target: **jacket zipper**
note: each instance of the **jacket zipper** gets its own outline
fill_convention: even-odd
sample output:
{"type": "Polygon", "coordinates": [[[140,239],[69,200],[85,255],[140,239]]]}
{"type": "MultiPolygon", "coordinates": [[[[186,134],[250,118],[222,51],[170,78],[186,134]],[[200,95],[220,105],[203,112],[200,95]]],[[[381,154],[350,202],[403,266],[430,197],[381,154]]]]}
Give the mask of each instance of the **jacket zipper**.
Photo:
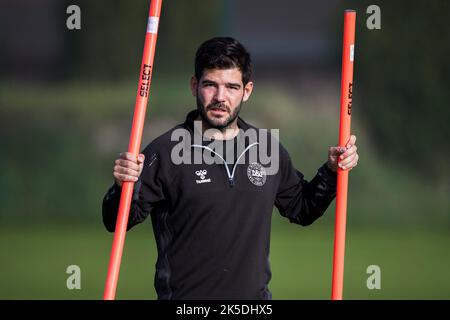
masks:
{"type": "Polygon", "coordinates": [[[203,148],[217,155],[224,163],[225,168],[228,176],[229,182],[230,187],[234,187],[235,184],[234,179],[235,170],[238,163],[241,157],[252,147],[260,143],[256,142],[255,142],[246,147],[242,153],[240,154],[235,163],[233,167],[231,174],[230,171],[228,167],[228,164],[223,157],[212,149],[206,146],[194,144],[190,146],[192,147],[203,148]]]}

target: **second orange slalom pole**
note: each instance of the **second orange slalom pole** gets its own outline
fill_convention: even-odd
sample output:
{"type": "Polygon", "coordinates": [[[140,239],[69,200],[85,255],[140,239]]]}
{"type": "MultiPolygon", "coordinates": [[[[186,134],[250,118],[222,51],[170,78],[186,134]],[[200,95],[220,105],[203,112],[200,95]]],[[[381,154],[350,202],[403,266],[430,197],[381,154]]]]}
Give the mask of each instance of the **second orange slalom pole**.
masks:
{"type": "MultiPolygon", "coordinates": [[[[354,44],[355,36],[356,11],[347,9],[344,13],[344,26],[343,43],[342,64],[341,87],[340,114],[339,141],[339,146],[345,147],[350,138],[353,85],[354,44]]],[[[337,177],[336,211],[333,265],[332,280],[332,300],[342,300],[343,294],[344,264],[347,205],[348,181],[348,172],[338,168],[337,177]]]]}
{"type": "MultiPolygon", "coordinates": [[[[152,75],[157,36],[162,0],[151,0],[144,47],[137,93],[134,113],[128,151],[137,157],[139,155],[142,135],[143,130],[151,80],[152,75]]],[[[115,231],[104,294],[104,300],[114,300],[119,274],[121,259],[124,245],[127,226],[134,185],[134,182],[123,182],[118,214],[115,231]]]]}

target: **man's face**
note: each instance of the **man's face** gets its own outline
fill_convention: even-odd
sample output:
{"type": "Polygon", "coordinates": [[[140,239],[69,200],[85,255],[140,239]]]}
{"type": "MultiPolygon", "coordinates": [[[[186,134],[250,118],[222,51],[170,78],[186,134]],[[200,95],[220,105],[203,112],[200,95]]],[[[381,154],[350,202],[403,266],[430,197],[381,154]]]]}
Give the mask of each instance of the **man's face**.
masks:
{"type": "Polygon", "coordinates": [[[197,101],[197,107],[203,120],[212,128],[222,130],[228,127],[234,123],[239,113],[242,103],[248,100],[251,94],[253,87],[253,83],[249,82],[244,86],[242,79],[242,73],[237,67],[230,69],[206,69],[200,79],[196,79],[194,75],[191,80],[191,90],[197,101]]]}

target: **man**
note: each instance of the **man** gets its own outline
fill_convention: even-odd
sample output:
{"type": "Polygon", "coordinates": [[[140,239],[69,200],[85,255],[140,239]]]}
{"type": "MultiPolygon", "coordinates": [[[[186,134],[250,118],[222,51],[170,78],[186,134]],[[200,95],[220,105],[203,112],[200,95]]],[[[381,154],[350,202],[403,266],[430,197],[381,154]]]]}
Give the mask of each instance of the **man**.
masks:
{"type": "Polygon", "coordinates": [[[155,280],[155,286],[159,299],[272,299],[268,286],[271,276],[269,257],[271,215],[275,204],[281,214],[296,224],[309,225],[323,214],[335,196],[336,186],[336,173],[338,166],[345,170],[350,170],[357,165],[356,137],[352,136],[346,148],[334,147],[329,148],[327,162],[320,167],[315,177],[309,182],[293,166],[287,151],[266,132],[258,131],[238,116],[242,103],[249,99],[253,88],[250,55],[239,42],[231,38],[214,38],[202,44],[196,53],[195,74],[191,80],[191,90],[197,101],[197,109],[189,113],[184,122],[152,141],[137,158],[129,153],[122,153],[115,163],[113,174],[115,182],[105,196],[103,203],[103,221],[108,231],[114,231],[123,181],[134,181],[135,186],[128,224],[128,230],[151,215],[158,252],[155,280]],[[276,170],[271,170],[263,164],[262,154],[268,149],[272,150],[270,157],[276,170]],[[256,134],[250,139],[245,133],[253,130],[256,134]],[[176,137],[184,137],[187,141],[180,142],[176,137]]]}

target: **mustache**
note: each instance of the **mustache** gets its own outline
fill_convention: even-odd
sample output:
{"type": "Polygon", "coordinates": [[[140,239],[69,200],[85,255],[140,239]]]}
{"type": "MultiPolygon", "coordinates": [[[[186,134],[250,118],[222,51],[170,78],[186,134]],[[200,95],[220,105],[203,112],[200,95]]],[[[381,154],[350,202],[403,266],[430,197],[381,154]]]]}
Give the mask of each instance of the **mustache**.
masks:
{"type": "Polygon", "coordinates": [[[206,106],[206,110],[215,109],[219,109],[223,111],[230,112],[230,110],[226,104],[221,102],[213,102],[215,103],[210,103],[210,104],[206,106]]]}

